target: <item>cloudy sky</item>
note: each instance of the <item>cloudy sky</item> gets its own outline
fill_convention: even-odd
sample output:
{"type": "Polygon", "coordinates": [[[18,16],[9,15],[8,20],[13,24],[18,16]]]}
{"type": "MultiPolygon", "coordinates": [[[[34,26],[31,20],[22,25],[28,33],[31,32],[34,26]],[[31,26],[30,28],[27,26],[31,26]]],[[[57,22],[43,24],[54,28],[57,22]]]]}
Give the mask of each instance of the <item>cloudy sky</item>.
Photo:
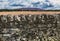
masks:
{"type": "Polygon", "coordinates": [[[45,10],[60,10],[60,0],[0,0],[0,9],[13,9],[26,8],[37,8],[45,10]]]}

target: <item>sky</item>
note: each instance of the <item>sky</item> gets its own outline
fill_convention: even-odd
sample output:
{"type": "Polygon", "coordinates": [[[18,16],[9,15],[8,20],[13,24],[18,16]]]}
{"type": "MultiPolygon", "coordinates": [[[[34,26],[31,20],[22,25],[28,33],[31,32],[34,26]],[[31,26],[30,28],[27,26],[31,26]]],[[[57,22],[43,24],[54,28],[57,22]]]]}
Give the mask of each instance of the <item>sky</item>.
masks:
{"type": "Polygon", "coordinates": [[[45,10],[60,10],[60,0],[0,0],[0,9],[14,9],[27,8],[37,8],[45,10]]]}

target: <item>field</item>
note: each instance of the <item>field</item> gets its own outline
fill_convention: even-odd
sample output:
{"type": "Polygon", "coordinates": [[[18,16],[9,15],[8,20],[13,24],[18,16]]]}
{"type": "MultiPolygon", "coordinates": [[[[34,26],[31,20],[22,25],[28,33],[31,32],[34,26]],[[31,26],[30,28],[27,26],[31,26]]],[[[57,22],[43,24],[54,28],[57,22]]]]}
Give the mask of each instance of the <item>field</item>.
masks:
{"type": "Polygon", "coordinates": [[[0,11],[0,15],[5,15],[9,14],[14,15],[25,14],[59,14],[60,12],[60,11],[2,11],[1,13],[0,11]]]}
{"type": "Polygon", "coordinates": [[[10,11],[6,12],[8,11],[2,11],[4,12],[0,12],[0,41],[60,41],[60,12],[58,11],[59,12],[55,11],[44,11],[46,12],[42,11],[10,11]],[[12,15],[13,15],[13,16],[12,17],[12,15]]]}

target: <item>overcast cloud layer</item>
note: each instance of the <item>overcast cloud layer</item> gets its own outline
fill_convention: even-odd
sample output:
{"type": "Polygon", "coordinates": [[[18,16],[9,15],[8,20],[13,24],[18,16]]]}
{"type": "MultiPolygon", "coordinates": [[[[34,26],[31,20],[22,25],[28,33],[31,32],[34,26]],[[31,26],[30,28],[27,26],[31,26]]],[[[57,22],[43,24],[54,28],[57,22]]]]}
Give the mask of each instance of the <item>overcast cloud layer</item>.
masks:
{"type": "Polygon", "coordinates": [[[0,9],[13,9],[26,8],[37,8],[45,10],[60,10],[60,0],[0,0],[0,9]]]}

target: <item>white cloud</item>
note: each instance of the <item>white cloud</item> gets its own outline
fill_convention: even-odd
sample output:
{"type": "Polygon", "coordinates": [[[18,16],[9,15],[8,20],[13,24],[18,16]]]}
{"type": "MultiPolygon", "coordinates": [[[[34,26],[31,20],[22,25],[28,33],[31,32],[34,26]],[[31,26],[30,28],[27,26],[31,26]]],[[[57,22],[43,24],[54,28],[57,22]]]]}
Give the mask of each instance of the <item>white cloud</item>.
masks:
{"type": "Polygon", "coordinates": [[[55,6],[56,7],[60,6],[60,0],[49,0],[51,4],[55,6]]]}
{"type": "Polygon", "coordinates": [[[57,9],[57,8],[60,8],[60,0],[48,0],[48,2],[46,2],[46,0],[0,0],[0,9],[17,9],[17,8],[26,8],[29,7],[29,8],[32,7],[33,8],[51,9],[51,8],[56,8],[57,9]],[[16,5],[19,5],[19,6],[12,6],[13,5],[16,4],[16,5]],[[53,7],[49,7],[49,5],[53,5],[53,7]],[[24,5],[24,7],[20,6],[20,5],[24,5]],[[32,3],[35,3],[35,5],[33,5],[32,3]],[[39,2],[39,4],[37,4],[39,2]],[[19,5],[19,4],[21,4],[19,5]]]}

